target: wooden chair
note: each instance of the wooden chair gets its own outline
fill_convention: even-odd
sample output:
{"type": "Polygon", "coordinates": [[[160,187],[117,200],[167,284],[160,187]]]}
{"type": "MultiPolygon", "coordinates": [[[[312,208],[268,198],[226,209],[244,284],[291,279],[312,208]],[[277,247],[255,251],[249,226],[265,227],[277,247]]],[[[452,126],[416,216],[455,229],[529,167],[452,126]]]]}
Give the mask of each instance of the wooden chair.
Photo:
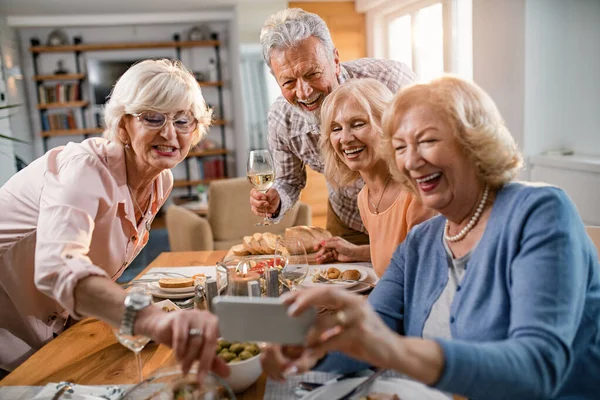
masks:
{"type": "Polygon", "coordinates": [[[592,240],[596,247],[599,257],[600,259],[600,226],[587,226],[585,227],[586,231],[592,240]]]}
{"type": "Polygon", "coordinates": [[[251,212],[249,201],[249,195],[251,186],[245,177],[240,178],[226,179],[211,182],[209,189],[208,214],[206,218],[201,217],[191,211],[179,206],[171,205],[166,212],[166,222],[170,246],[172,251],[186,251],[225,250],[236,244],[241,244],[243,236],[250,235],[255,232],[271,232],[282,235],[287,227],[299,225],[311,225],[311,210],[309,206],[303,203],[299,202],[282,218],[279,224],[262,227],[253,226],[262,219],[251,212]]]}

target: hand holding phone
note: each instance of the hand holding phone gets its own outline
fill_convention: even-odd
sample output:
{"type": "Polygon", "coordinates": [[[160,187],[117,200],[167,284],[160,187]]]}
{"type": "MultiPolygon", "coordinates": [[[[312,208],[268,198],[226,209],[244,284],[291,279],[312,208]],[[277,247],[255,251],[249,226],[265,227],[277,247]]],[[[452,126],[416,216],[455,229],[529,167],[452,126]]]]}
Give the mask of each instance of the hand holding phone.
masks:
{"type": "Polygon", "coordinates": [[[215,313],[219,319],[218,323],[221,336],[227,340],[236,341],[260,341],[290,345],[303,345],[309,329],[315,322],[317,313],[314,308],[310,308],[298,317],[290,317],[287,313],[288,305],[284,304],[279,298],[267,298],[232,296],[222,296],[214,299],[213,304],[215,313]]]}

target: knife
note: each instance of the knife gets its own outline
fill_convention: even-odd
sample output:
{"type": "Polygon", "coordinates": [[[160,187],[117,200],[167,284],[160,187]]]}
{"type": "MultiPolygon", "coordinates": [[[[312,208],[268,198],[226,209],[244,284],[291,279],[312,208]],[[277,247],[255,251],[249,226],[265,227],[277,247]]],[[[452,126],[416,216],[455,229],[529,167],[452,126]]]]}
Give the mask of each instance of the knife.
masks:
{"type": "Polygon", "coordinates": [[[366,370],[360,370],[362,371],[352,372],[346,373],[336,378],[328,380],[324,383],[320,383],[303,381],[299,382],[298,386],[304,390],[311,391],[322,386],[337,382],[348,379],[353,378],[365,376],[366,370]]]}
{"type": "Polygon", "coordinates": [[[353,396],[358,393],[359,393],[365,389],[367,389],[371,386],[375,379],[376,379],[385,372],[385,369],[379,369],[370,376],[364,381],[353,389],[344,395],[338,398],[337,400],[349,400],[353,396]]]}

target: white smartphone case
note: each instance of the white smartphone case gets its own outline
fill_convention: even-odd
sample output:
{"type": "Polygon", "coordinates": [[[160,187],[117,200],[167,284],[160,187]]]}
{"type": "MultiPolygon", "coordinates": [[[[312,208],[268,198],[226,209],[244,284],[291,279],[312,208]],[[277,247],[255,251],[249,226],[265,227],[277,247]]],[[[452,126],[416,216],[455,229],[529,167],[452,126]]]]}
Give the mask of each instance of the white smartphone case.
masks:
{"type": "Polygon", "coordinates": [[[283,344],[296,345],[302,345],[305,341],[306,335],[310,327],[314,324],[316,317],[316,311],[313,307],[297,317],[289,317],[286,310],[288,306],[282,303],[279,298],[267,298],[228,296],[215,297],[213,302],[214,310],[219,319],[219,328],[221,336],[226,340],[237,341],[260,341],[283,344]]]}

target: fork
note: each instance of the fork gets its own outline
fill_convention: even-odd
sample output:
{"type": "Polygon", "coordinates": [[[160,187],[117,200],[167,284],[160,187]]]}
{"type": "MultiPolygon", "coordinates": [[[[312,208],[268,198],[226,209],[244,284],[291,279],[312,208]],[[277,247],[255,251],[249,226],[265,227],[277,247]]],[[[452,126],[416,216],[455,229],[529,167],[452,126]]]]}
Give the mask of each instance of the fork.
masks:
{"type": "Polygon", "coordinates": [[[347,279],[327,279],[320,275],[318,275],[317,280],[318,283],[326,283],[330,284],[337,283],[350,283],[361,284],[374,288],[375,286],[374,284],[362,281],[351,280],[347,279]]]}

